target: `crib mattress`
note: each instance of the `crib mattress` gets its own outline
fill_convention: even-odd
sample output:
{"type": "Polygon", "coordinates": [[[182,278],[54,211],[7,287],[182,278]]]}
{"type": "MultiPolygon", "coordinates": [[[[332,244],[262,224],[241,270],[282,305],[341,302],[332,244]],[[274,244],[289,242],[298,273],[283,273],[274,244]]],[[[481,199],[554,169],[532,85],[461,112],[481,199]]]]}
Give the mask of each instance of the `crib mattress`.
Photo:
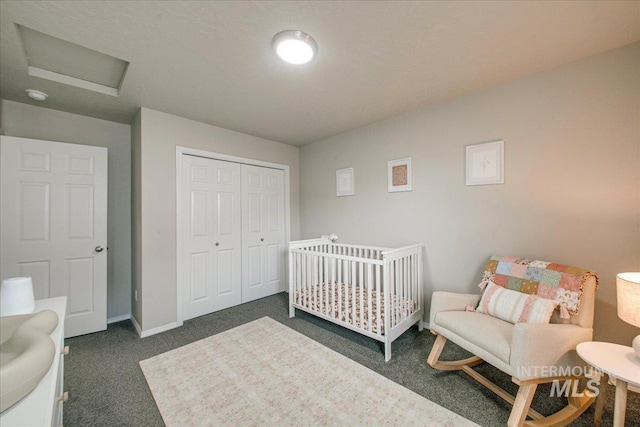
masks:
{"type": "MultiPolygon", "coordinates": [[[[296,304],[307,307],[312,310],[334,318],[350,324],[355,324],[359,328],[376,333],[384,334],[384,320],[386,315],[384,301],[384,293],[371,292],[371,319],[369,319],[369,294],[366,288],[362,288],[362,305],[361,300],[360,287],[356,285],[344,284],[323,284],[315,285],[305,289],[296,291],[295,296],[296,304]],[[380,302],[380,319],[377,318],[379,300],[380,302]],[[360,311],[361,305],[364,310],[361,318],[360,311]],[[372,329],[368,328],[371,323],[372,329]]],[[[403,297],[393,296],[390,299],[390,306],[391,324],[395,326],[417,311],[417,303],[403,297]]]]}

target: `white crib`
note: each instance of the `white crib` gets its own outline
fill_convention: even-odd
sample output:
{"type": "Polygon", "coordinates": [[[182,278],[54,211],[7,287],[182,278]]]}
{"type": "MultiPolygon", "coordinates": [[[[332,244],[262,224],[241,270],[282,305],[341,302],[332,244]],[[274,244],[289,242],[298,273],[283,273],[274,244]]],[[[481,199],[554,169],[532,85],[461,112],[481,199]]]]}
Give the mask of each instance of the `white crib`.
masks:
{"type": "Polygon", "coordinates": [[[385,346],[385,362],[391,359],[391,343],[417,322],[420,332],[423,328],[422,253],[422,245],[420,244],[395,249],[335,243],[331,240],[322,238],[309,240],[289,242],[289,302],[290,317],[295,317],[295,309],[299,309],[382,342],[385,346]]]}

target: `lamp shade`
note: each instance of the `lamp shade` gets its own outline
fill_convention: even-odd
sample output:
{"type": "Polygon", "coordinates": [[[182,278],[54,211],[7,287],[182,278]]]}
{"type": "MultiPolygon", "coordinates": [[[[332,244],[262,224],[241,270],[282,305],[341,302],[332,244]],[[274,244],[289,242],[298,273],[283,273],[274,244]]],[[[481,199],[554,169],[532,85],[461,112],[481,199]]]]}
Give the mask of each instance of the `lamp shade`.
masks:
{"type": "Polygon", "coordinates": [[[32,313],[35,308],[35,302],[32,281],[31,277],[17,277],[3,280],[0,286],[0,316],[6,316],[32,313]]]}
{"type": "Polygon", "coordinates": [[[617,309],[618,315],[623,321],[640,328],[640,272],[626,272],[617,275],[617,309]]]}

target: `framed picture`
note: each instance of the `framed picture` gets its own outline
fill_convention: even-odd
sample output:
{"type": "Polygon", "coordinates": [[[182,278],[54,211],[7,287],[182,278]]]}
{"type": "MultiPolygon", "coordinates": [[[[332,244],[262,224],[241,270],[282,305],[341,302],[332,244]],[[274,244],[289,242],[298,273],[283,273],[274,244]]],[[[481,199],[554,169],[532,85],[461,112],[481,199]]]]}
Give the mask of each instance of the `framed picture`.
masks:
{"type": "Polygon", "coordinates": [[[504,184],[504,141],[500,140],[480,144],[470,145],[466,147],[466,186],[478,185],[497,184],[504,184]]]}
{"type": "Polygon", "coordinates": [[[411,158],[406,158],[402,159],[394,160],[388,162],[388,192],[393,192],[412,191],[412,181],[411,158]]]}
{"type": "Polygon", "coordinates": [[[345,196],[351,196],[355,194],[354,187],[354,168],[347,168],[346,169],[336,170],[336,193],[338,197],[345,196]]]}

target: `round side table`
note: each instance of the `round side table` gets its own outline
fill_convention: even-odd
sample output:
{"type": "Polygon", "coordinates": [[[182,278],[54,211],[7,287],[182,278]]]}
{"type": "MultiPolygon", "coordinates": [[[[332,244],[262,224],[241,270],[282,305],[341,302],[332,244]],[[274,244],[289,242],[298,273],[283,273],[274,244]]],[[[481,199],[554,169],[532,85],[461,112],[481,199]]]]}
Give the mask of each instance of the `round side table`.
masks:
{"type": "Polygon", "coordinates": [[[628,384],[632,384],[640,387],[640,359],[636,355],[633,348],[617,344],[604,342],[582,342],[576,348],[578,355],[586,362],[602,372],[600,383],[600,388],[595,410],[595,425],[600,425],[606,395],[608,379],[612,377],[616,379],[616,385],[613,427],[624,427],[628,384]]]}

